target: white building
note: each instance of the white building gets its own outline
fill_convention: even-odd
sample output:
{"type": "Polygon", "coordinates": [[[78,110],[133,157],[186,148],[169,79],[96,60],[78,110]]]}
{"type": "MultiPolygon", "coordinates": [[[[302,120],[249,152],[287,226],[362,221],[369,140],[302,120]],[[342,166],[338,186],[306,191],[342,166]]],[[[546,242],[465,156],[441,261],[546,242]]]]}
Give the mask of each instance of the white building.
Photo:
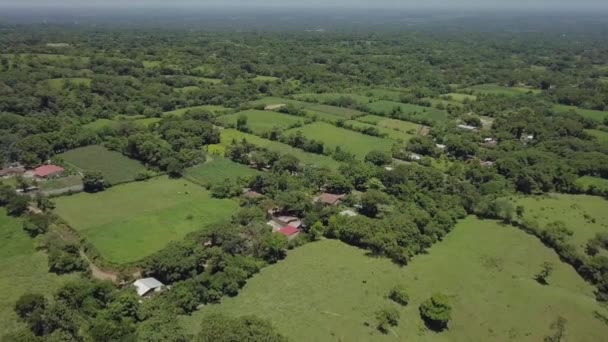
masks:
{"type": "Polygon", "coordinates": [[[133,284],[136,288],[137,294],[141,297],[147,296],[154,293],[161,292],[165,286],[163,283],[154,278],[145,278],[136,280],[133,284]]]}

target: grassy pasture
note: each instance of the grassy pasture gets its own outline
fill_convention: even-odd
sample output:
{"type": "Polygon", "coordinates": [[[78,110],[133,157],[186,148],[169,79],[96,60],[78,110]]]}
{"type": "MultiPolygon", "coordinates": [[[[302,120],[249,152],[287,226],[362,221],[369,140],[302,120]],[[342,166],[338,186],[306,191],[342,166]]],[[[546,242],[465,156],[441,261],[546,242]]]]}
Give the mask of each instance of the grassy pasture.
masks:
{"type": "Polygon", "coordinates": [[[66,162],[74,166],[83,171],[98,171],[102,173],[107,181],[111,184],[115,184],[123,182],[132,181],[138,173],[146,169],[144,165],[139,162],[124,156],[118,152],[108,150],[101,146],[97,145],[93,145],[67,151],[58,155],[61,158],[66,162]]]}
{"type": "Polygon", "coordinates": [[[570,242],[574,244],[581,252],[584,252],[585,244],[598,232],[608,232],[608,201],[600,197],[595,196],[581,195],[551,194],[550,196],[540,197],[527,197],[519,198],[516,203],[525,207],[525,217],[534,219],[540,223],[542,230],[545,224],[556,221],[563,221],[568,229],[573,231],[570,242]]]}
{"type": "Polygon", "coordinates": [[[224,181],[225,179],[236,180],[240,178],[248,178],[259,173],[257,170],[251,168],[224,158],[214,157],[213,159],[202,164],[186,169],[184,174],[185,178],[190,180],[198,184],[212,185],[224,181]]]}
{"type": "Polygon", "coordinates": [[[477,96],[473,95],[457,93],[449,93],[441,95],[441,97],[447,100],[449,100],[463,103],[465,100],[474,101],[477,99],[477,96]]]}
{"type": "Polygon", "coordinates": [[[187,87],[178,88],[174,88],[174,91],[181,93],[186,93],[184,94],[195,92],[201,90],[201,88],[197,86],[185,86],[187,87]]]}
{"type": "Polygon", "coordinates": [[[69,176],[49,180],[39,183],[40,189],[44,191],[64,188],[81,185],[82,183],[82,178],[77,175],[71,175],[69,176]]]}
{"type": "Polygon", "coordinates": [[[84,128],[89,129],[95,131],[100,131],[107,128],[113,128],[117,126],[118,122],[114,120],[106,119],[98,119],[94,121],[87,124],[83,125],[84,128]]]}
{"type": "Polygon", "coordinates": [[[328,113],[328,114],[340,116],[345,119],[352,119],[359,116],[366,115],[363,112],[353,109],[333,106],[320,104],[307,104],[306,109],[321,112],[328,113]]]}
{"type": "Polygon", "coordinates": [[[254,133],[259,134],[270,131],[276,127],[281,129],[285,129],[295,124],[303,123],[303,118],[295,116],[272,111],[247,110],[240,112],[221,116],[216,119],[221,123],[224,124],[236,125],[239,116],[243,115],[247,117],[247,125],[254,133]]]}
{"type": "Polygon", "coordinates": [[[220,154],[223,154],[223,150],[230,145],[232,141],[241,141],[244,139],[253,144],[281,154],[287,154],[292,155],[299,159],[303,164],[314,165],[321,167],[327,167],[333,169],[337,169],[340,165],[340,163],[328,156],[317,154],[309,153],[280,142],[261,138],[255,135],[245,133],[232,129],[221,129],[220,144],[218,145],[209,145],[209,152],[215,151],[220,154]]]}
{"type": "Polygon", "coordinates": [[[36,249],[34,240],[25,233],[22,228],[22,220],[7,216],[4,209],[0,207],[0,328],[0,335],[11,333],[26,326],[19,322],[17,316],[14,312],[14,304],[25,292],[38,293],[49,296],[66,281],[75,279],[76,275],[58,276],[48,272],[47,253],[36,249]]]}
{"type": "Polygon", "coordinates": [[[359,92],[360,93],[366,95],[367,97],[374,98],[378,100],[386,100],[399,101],[402,95],[407,94],[407,89],[398,90],[394,89],[376,88],[366,89],[359,92]]]}
{"type": "Polygon", "coordinates": [[[141,118],[132,120],[134,123],[148,127],[153,125],[161,121],[161,118],[157,118],[153,117],[151,118],[141,118]]]}
{"type": "Polygon", "coordinates": [[[187,111],[192,110],[206,110],[217,115],[230,111],[232,109],[221,106],[209,105],[203,105],[201,106],[197,106],[184,108],[171,111],[163,113],[164,116],[174,115],[177,116],[183,116],[187,111]]]}
{"type": "Polygon", "coordinates": [[[450,106],[457,107],[462,107],[463,105],[462,103],[451,100],[449,100],[442,98],[432,98],[428,97],[430,98],[423,98],[423,100],[428,101],[431,105],[432,107],[436,108],[440,106],[446,107],[450,106]]]}
{"type": "Polygon", "coordinates": [[[251,79],[255,82],[271,82],[269,83],[277,82],[280,80],[279,78],[271,76],[265,76],[259,75],[251,79]]]}
{"type": "Polygon", "coordinates": [[[362,117],[357,118],[357,120],[363,122],[378,125],[378,126],[411,134],[415,135],[419,129],[420,129],[421,125],[406,121],[388,118],[380,116],[374,115],[367,115],[362,117]]]}
{"type": "Polygon", "coordinates": [[[289,134],[301,131],[304,136],[308,138],[324,142],[325,146],[333,149],[339,146],[344,150],[354,154],[362,160],[368,152],[375,150],[390,151],[393,143],[391,140],[365,135],[360,133],[337,127],[327,123],[319,122],[315,122],[304,126],[289,130],[284,134],[289,134]]]}
{"type": "Polygon", "coordinates": [[[345,118],[339,115],[332,114],[318,111],[305,109],[306,116],[310,118],[315,118],[315,117],[319,120],[325,121],[329,122],[334,123],[341,120],[344,120],[345,118]]]}
{"type": "Polygon", "coordinates": [[[314,93],[306,93],[294,95],[294,98],[301,101],[326,103],[327,102],[334,101],[342,97],[347,97],[353,99],[355,103],[365,104],[370,102],[370,98],[366,96],[362,95],[347,93],[324,93],[320,94],[314,93]]]}
{"type": "Polygon", "coordinates": [[[71,83],[77,85],[83,85],[89,87],[91,83],[91,79],[89,78],[58,78],[54,79],[50,79],[46,81],[48,85],[52,90],[56,90],[58,91],[63,89],[66,83],[71,83]]]}
{"type": "Polygon", "coordinates": [[[557,104],[552,107],[556,112],[561,113],[572,111],[574,111],[580,115],[603,123],[604,118],[608,118],[608,111],[591,110],[587,109],[583,109],[573,106],[561,105],[557,104]]]}
{"type": "Polygon", "coordinates": [[[448,119],[447,112],[438,109],[415,105],[402,103],[398,102],[381,100],[381,101],[374,102],[368,105],[369,111],[383,115],[388,115],[396,108],[400,108],[400,112],[405,115],[421,119],[425,119],[436,122],[442,122],[448,119]]]}
{"type": "Polygon", "coordinates": [[[586,130],[587,133],[597,138],[598,141],[603,142],[608,142],[608,132],[600,130],[588,129],[590,130],[586,130]]]}
{"type": "Polygon", "coordinates": [[[291,99],[282,98],[276,97],[263,97],[263,98],[256,100],[250,102],[249,104],[253,106],[264,105],[264,106],[282,104],[291,104],[297,107],[302,108],[306,107],[308,104],[304,102],[291,99]]]}
{"type": "Polygon", "coordinates": [[[582,176],[584,177],[581,177],[576,180],[576,184],[582,188],[582,189],[587,190],[592,186],[603,191],[608,191],[608,180],[603,178],[587,176],[582,176]]]}
{"type": "Polygon", "coordinates": [[[201,320],[211,313],[223,313],[231,315],[253,314],[270,320],[278,330],[294,341],[540,341],[550,333],[550,326],[559,314],[567,319],[567,340],[580,341],[598,341],[608,334],[608,327],[593,316],[594,311],[606,312],[594,299],[591,287],[582,280],[570,266],[562,263],[553,251],[544,247],[537,239],[514,228],[501,226],[494,222],[467,218],[458,224],[445,240],[432,247],[426,255],[417,256],[408,266],[400,268],[386,259],[367,256],[366,252],[334,240],[325,240],[309,244],[289,252],[287,259],[264,269],[250,280],[238,296],[223,299],[222,303],[207,306],[190,316],[181,318],[182,325],[192,333],[196,333],[201,320]],[[438,334],[428,331],[419,317],[418,305],[435,292],[442,292],[450,296],[453,307],[452,320],[448,330],[438,334]],[[398,326],[384,336],[375,330],[375,311],[388,306],[397,307],[401,316],[398,326]],[[398,284],[404,284],[411,299],[407,307],[400,307],[385,298],[389,289],[398,284]],[[552,262],[556,267],[546,286],[538,284],[533,278],[544,261],[552,262]]]}
{"type": "Polygon", "coordinates": [[[106,260],[119,264],[138,261],[163,248],[170,241],[181,239],[187,234],[200,229],[207,225],[228,219],[238,207],[236,202],[226,199],[221,200],[212,198],[208,192],[199,186],[185,180],[175,180],[164,177],[157,177],[144,182],[136,182],[113,187],[103,192],[95,194],[82,193],[77,195],[55,198],[56,213],[82,234],[88,241],[92,243],[106,260]]]}
{"type": "Polygon", "coordinates": [[[345,121],[345,123],[354,127],[365,129],[366,128],[376,128],[382,134],[386,134],[387,138],[395,140],[399,140],[408,141],[415,135],[408,134],[400,131],[379,126],[372,124],[354,120],[345,121]]]}
{"type": "Polygon", "coordinates": [[[510,87],[502,86],[494,84],[480,84],[482,85],[477,85],[466,88],[463,90],[471,91],[476,94],[491,94],[496,95],[515,96],[529,93],[536,94],[540,94],[542,90],[523,87],[510,87]]]}

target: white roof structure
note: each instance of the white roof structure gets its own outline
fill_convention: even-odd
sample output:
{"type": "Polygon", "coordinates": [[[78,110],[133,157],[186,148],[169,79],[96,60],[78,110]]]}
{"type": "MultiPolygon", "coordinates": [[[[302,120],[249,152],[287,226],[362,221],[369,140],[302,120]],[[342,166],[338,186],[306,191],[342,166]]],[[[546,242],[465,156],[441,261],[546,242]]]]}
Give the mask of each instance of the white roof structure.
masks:
{"type": "Polygon", "coordinates": [[[353,217],[358,216],[358,215],[355,211],[348,209],[338,213],[342,216],[346,216],[353,217]]]}
{"type": "Polygon", "coordinates": [[[152,292],[160,292],[164,286],[164,284],[154,278],[150,278],[138,279],[133,284],[136,288],[137,294],[142,297],[152,292]]]}
{"type": "Polygon", "coordinates": [[[468,130],[476,130],[477,128],[478,127],[468,125],[460,124],[456,126],[459,127],[457,128],[468,130]]]}

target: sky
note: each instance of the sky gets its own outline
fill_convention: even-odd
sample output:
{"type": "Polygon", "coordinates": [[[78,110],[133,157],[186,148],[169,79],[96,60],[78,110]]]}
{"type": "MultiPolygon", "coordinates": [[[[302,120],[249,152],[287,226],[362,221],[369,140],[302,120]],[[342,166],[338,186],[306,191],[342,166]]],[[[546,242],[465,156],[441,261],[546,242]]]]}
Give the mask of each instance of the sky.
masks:
{"type": "Polygon", "coordinates": [[[152,8],[156,7],[169,8],[233,7],[275,7],[280,8],[297,7],[304,8],[327,7],[360,8],[405,8],[410,9],[414,8],[427,9],[431,8],[444,9],[513,9],[524,10],[528,9],[559,10],[594,10],[599,9],[608,10],[608,0],[371,0],[240,0],[110,0],[0,0],[0,7],[32,8],[41,7],[145,7],[152,8]]]}

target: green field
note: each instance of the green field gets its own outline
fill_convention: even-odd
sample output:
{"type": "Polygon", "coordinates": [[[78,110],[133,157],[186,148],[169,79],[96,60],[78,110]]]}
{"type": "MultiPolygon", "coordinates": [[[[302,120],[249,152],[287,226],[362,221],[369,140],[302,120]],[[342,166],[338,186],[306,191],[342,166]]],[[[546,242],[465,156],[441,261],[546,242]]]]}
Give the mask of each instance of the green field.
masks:
{"type": "Polygon", "coordinates": [[[297,107],[302,108],[310,104],[308,104],[304,102],[291,99],[282,98],[276,97],[263,97],[263,98],[253,101],[249,102],[249,105],[254,106],[263,105],[265,106],[272,105],[285,104],[283,105],[291,104],[297,107]]]}
{"type": "Polygon", "coordinates": [[[114,120],[106,119],[98,119],[94,121],[87,124],[83,125],[83,127],[97,132],[107,128],[115,128],[118,124],[118,122],[114,120]]]}
{"type": "Polygon", "coordinates": [[[256,134],[261,134],[266,132],[270,132],[273,128],[285,129],[299,123],[301,124],[304,122],[303,118],[272,111],[248,110],[240,112],[221,116],[216,119],[223,125],[236,125],[238,117],[244,115],[247,119],[247,125],[252,132],[256,134]]]}
{"type": "Polygon", "coordinates": [[[162,62],[163,61],[143,61],[142,64],[144,68],[149,69],[154,68],[158,68],[161,66],[162,62]]]}
{"type": "Polygon", "coordinates": [[[345,119],[352,119],[356,117],[364,115],[365,113],[354,109],[327,105],[319,104],[309,104],[305,107],[310,110],[327,113],[333,115],[340,116],[345,119]]]}
{"type": "Polygon", "coordinates": [[[183,116],[184,114],[190,110],[205,110],[217,115],[219,115],[227,112],[231,110],[230,108],[222,107],[224,106],[207,105],[203,105],[201,106],[197,106],[184,108],[171,111],[163,113],[164,116],[174,115],[177,116],[183,116]]]}
{"type": "Polygon", "coordinates": [[[223,129],[221,131],[220,144],[213,145],[209,145],[209,152],[212,153],[214,152],[223,155],[225,148],[230,145],[232,141],[236,141],[240,142],[244,139],[253,144],[281,154],[286,154],[294,156],[299,159],[302,164],[315,165],[321,167],[327,167],[333,169],[337,169],[341,164],[335,160],[328,156],[319,154],[309,153],[286,144],[277,141],[273,141],[259,137],[258,136],[241,132],[234,129],[223,129]]]}
{"type": "Polygon", "coordinates": [[[82,184],[82,178],[77,175],[71,175],[69,176],[52,179],[39,183],[39,189],[45,191],[59,189],[68,187],[77,186],[82,184]]]}
{"type": "Polygon", "coordinates": [[[51,79],[47,80],[48,87],[54,90],[62,90],[64,87],[66,83],[71,83],[77,85],[83,85],[89,87],[91,83],[91,79],[89,78],[59,78],[55,79],[51,79]]]}
{"type": "Polygon", "coordinates": [[[375,150],[390,151],[393,145],[393,141],[386,139],[365,135],[360,133],[337,127],[327,123],[321,122],[315,122],[304,126],[292,129],[285,132],[286,135],[301,131],[305,137],[324,142],[326,148],[335,148],[339,146],[344,150],[354,154],[362,160],[368,152],[375,150]]]}
{"type": "Polygon", "coordinates": [[[367,105],[371,112],[377,113],[383,115],[389,115],[394,109],[399,108],[401,114],[415,118],[428,120],[436,122],[444,122],[448,117],[445,111],[433,108],[391,101],[381,100],[367,105]]]}
{"type": "Polygon", "coordinates": [[[310,118],[315,118],[319,120],[328,122],[332,123],[336,123],[338,121],[346,119],[342,116],[318,111],[305,109],[306,116],[310,118]]]}
{"type": "Polygon", "coordinates": [[[592,187],[592,186],[597,189],[603,191],[608,191],[608,180],[603,178],[587,176],[582,176],[584,177],[581,177],[576,180],[576,184],[582,189],[586,191],[592,187]]]}
{"type": "Polygon", "coordinates": [[[68,163],[83,171],[98,171],[102,173],[106,181],[111,184],[115,184],[123,182],[132,181],[138,173],[146,169],[144,165],[137,161],[126,157],[118,152],[110,151],[99,145],[95,145],[74,149],[57,155],[68,163]]]}
{"type": "Polygon", "coordinates": [[[136,119],[132,120],[134,123],[148,127],[153,125],[161,121],[161,118],[158,118],[153,117],[149,118],[144,118],[136,119]]]}
{"type": "Polygon", "coordinates": [[[178,88],[174,88],[174,91],[181,93],[186,94],[199,91],[201,88],[197,86],[185,86],[187,87],[178,88]]]}
{"type": "Polygon", "coordinates": [[[510,87],[502,86],[494,84],[481,84],[462,89],[466,91],[471,91],[476,94],[487,94],[498,95],[513,96],[530,93],[535,94],[540,94],[541,90],[523,87],[510,87]]]}
{"type": "Polygon", "coordinates": [[[270,320],[277,329],[294,341],[542,341],[544,336],[549,335],[551,323],[560,315],[567,319],[567,336],[569,341],[601,341],[608,333],[608,327],[594,317],[593,311],[607,312],[594,300],[592,287],[583,281],[571,267],[561,262],[553,251],[544,247],[537,239],[515,228],[501,226],[492,221],[481,221],[474,218],[466,218],[441,242],[432,247],[426,255],[417,256],[408,266],[400,268],[386,259],[369,257],[366,252],[333,240],[326,240],[306,245],[290,252],[286,260],[264,269],[250,280],[238,296],[223,299],[221,304],[207,306],[189,317],[182,317],[182,323],[190,332],[195,333],[201,320],[208,314],[219,312],[234,315],[254,314],[270,320]],[[429,332],[419,317],[418,305],[435,292],[443,292],[451,298],[453,309],[453,319],[447,331],[440,333],[429,332]],[[387,306],[397,307],[401,315],[400,323],[391,334],[383,335],[374,329],[374,311],[387,306]],[[408,307],[399,307],[385,298],[390,288],[398,284],[404,284],[411,299],[408,307]],[[544,261],[552,262],[556,267],[546,286],[538,284],[533,278],[544,261]]]}
{"type": "Polygon", "coordinates": [[[25,293],[38,293],[49,296],[66,281],[74,279],[77,275],[59,276],[48,272],[48,265],[46,253],[35,248],[36,242],[23,231],[21,220],[7,216],[4,209],[0,207],[0,336],[6,334],[14,332],[26,325],[19,323],[13,308],[19,297],[25,293]]]}
{"type": "Polygon", "coordinates": [[[477,96],[473,95],[457,93],[449,93],[441,95],[441,97],[446,99],[449,100],[463,103],[465,100],[474,101],[477,99],[477,96]]]}
{"type": "Polygon", "coordinates": [[[608,201],[600,197],[595,196],[581,195],[551,194],[550,196],[538,197],[526,197],[518,199],[516,203],[525,207],[525,217],[534,219],[540,223],[542,228],[547,224],[556,221],[563,221],[568,229],[573,231],[573,235],[570,242],[577,246],[581,252],[584,252],[585,246],[589,239],[595,236],[596,232],[608,232],[608,201]]]}
{"type": "Polygon", "coordinates": [[[459,102],[451,100],[449,100],[441,98],[434,98],[426,97],[428,98],[423,98],[424,101],[428,101],[431,105],[432,107],[437,108],[440,106],[446,107],[450,106],[455,107],[463,107],[463,104],[459,102]]]}
{"type": "Polygon", "coordinates": [[[279,78],[271,76],[265,76],[259,75],[251,79],[255,82],[271,82],[269,83],[277,82],[280,80],[279,78]]]}
{"type": "Polygon", "coordinates": [[[389,138],[395,140],[409,141],[414,135],[409,134],[396,130],[383,127],[368,123],[353,120],[345,121],[345,124],[358,128],[364,129],[369,128],[376,128],[381,134],[385,134],[389,138]]]}
{"type": "Polygon", "coordinates": [[[212,185],[224,181],[225,179],[236,180],[240,178],[248,178],[259,173],[258,171],[247,166],[219,157],[213,157],[213,159],[202,164],[186,169],[184,174],[185,178],[190,180],[198,184],[212,185]]]}
{"type": "Polygon", "coordinates": [[[217,222],[228,219],[238,206],[236,202],[226,199],[213,199],[208,192],[199,186],[185,180],[174,180],[163,176],[143,182],[136,182],[113,187],[100,193],[93,194],[83,193],[77,195],[55,198],[56,213],[94,245],[105,259],[118,264],[138,261],[164,247],[170,241],[182,239],[186,234],[217,222]]]}
{"type": "Polygon", "coordinates": [[[588,130],[584,130],[588,133],[593,136],[597,138],[598,141],[603,142],[608,142],[608,132],[600,130],[590,129],[588,130]]]}
{"type": "Polygon", "coordinates": [[[315,102],[324,103],[338,100],[339,98],[346,97],[353,99],[354,102],[360,104],[365,104],[370,102],[370,98],[366,96],[362,95],[347,93],[324,93],[320,94],[312,93],[306,93],[302,94],[298,94],[293,96],[297,100],[309,102],[315,102]]]}
{"type": "Polygon", "coordinates": [[[363,94],[369,97],[372,97],[379,100],[386,100],[399,101],[402,95],[407,94],[407,89],[403,89],[399,90],[395,89],[375,88],[370,89],[365,89],[360,91],[359,93],[363,94]]]}
{"type": "Polygon", "coordinates": [[[597,121],[602,122],[608,117],[608,111],[591,110],[587,109],[583,109],[573,106],[561,105],[557,104],[552,107],[556,112],[561,113],[572,111],[574,111],[580,115],[597,121]]]}
{"type": "Polygon", "coordinates": [[[358,121],[374,124],[378,126],[393,130],[404,132],[415,135],[421,127],[421,125],[406,121],[388,118],[380,116],[374,115],[368,115],[361,117],[357,118],[358,121]]]}

